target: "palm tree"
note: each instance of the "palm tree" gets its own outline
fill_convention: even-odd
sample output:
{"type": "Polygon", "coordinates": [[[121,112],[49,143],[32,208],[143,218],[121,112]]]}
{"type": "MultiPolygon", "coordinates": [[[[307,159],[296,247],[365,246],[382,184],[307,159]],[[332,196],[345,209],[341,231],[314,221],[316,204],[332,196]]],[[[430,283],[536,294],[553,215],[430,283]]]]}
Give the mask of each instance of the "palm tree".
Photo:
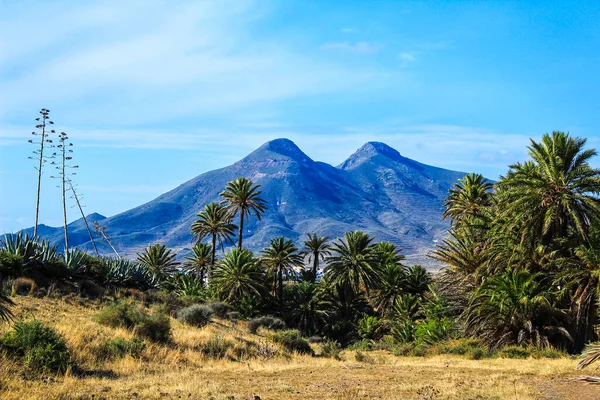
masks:
{"type": "Polygon", "coordinates": [[[400,296],[406,293],[404,286],[406,281],[406,267],[400,264],[386,264],[381,273],[380,282],[377,288],[374,292],[373,299],[373,303],[375,308],[381,315],[386,316],[392,308],[400,296]]]}
{"type": "Polygon", "coordinates": [[[452,189],[449,190],[449,195],[445,200],[443,217],[451,219],[452,223],[483,216],[483,209],[491,205],[493,184],[479,174],[472,173],[467,175],[454,184],[452,189]]]}
{"type": "Polygon", "coordinates": [[[332,255],[327,258],[327,265],[324,272],[328,277],[331,283],[343,287],[346,292],[345,296],[350,300],[354,298],[360,291],[365,290],[368,296],[370,288],[374,287],[379,280],[380,276],[380,267],[377,262],[377,258],[374,245],[372,243],[374,238],[363,232],[359,231],[345,233],[344,241],[340,239],[332,244],[332,255]]]}
{"type": "Polygon", "coordinates": [[[399,265],[405,258],[405,256],[401,254],[402,249],[391,243],[386,241],[382,242],[378,242],[375,246],[374,250],[377,261],[382,267],[389,265],[399,265]]]}
{"type": "Polygon", "coordinates": [[[222,205],[213,202],[205,206],[204,210],[196,215],[200,218],[191,224],[191,231],[195,239],[199,241],[210,235],[212,241],[211,248],[212,252],[211,259],[211,266],[214,267],[216,259],[216,254],[217,242],[222,247],[224,243],[231,243],[236,227],[231,221],[231,217],[229,216],[227,211],[222,205]]]}
{"type": "Polygon", "coordinates": [[[289,297],[287,310],[286,314],[291,324],[296,327],[304,334],[313,334],[317,332],[321,326],[325,324],[328,315],[325,309],[327,305],[323,299],[322,293],[319,289],[318,285],[308,282],[302,282],[292,287],[289,297]]]}
{"type": "Polygon", "coordinates": [[[552,344],[564,344],[565,340],[572,341],[570,333],[564,328],[566,313],[555,306],[556,293],[542,282],[543,274],[535,274],[523,269],[513,269],[509,268],[499,275],[489,276],[474,293],[466,313],[466,330],[482,340],[491,347],[495,348],[510,344],[523,345],[533,345],[540,348],[548,347],[552,344]]]}
{"type": "Polygon", "coordinates": [[[152,274],[159,282],[163,282],[165,280],[175,272],[179,262],[175,261],[176,255],[163,244],[154,244],[146,248],[143,253],[138,254],[137,261],[146,268],[150,274],[152,274]]]}
{"type": "Polygon", "coordinates": [[[574,317],[573,326],[573,351],[578,352],[582,350],[587,343],[597,339],[595,328],[598,322],[598,293],[600,286],[600,221],[595,223],[589,234],[589,244],[578,246],[574,252],[576,257],[567,257],[557,260],[556,264],[560,267],[555,284],[562,289],[562,293],[571,298],[571,311],[574,317]]]}
{"type": "Polygon", "coordinates": [[[312,261],[312,275],[311,279],[312,283],[316,282],[317,275],[320,262],[321,261],[325,260],[325,258],[331,255],[330,249],[330,245],[327,243],[328,237],[319,237],[315,234],[308,233],[308,240],[304,241],[304,245],[306,249],[305,255],[306,253],[308,256],[308,262],[311,263],[312,261]]]}
{"type": "Polygon", "coordinates": [[[429,290],[429,286],[432,282],[432,277],[430,273],[426,269],[420,265],[415,265],[412,267],[408,267],[406,271],[405,281],[404,286],[407,293],[415,295],[421,297],[429,290]]]}
{"type": "Polygon", "coordinates": [[[210,267],[212,258],[212,246],[205,243],[199,242],[194,245],[190,254],[185,258],[184,269],[186,272],[191,273],[200,278],[200,282],[204,284],[204,278],[210,267]]]}
{"type": "Polygon", "coordinates": [[[224,199],[223,203],[227,203],[226,207],[232,217],[236,216],[239,212],[240,218],[238,240],[238,248],[242,250],[242,241],[244,222],[245,218],[253,214],[260,220],[262,215],[266,209],[267,201],[260,197],[262,192],[258,190],[261,186],[256,184],[244,177],[240,177],[235,180],[228,183],[224,191],[220,194],[224,199]]]}
{"type": "Polygon", "coordinates": [[[291,240],[285,240],[284,237],[278,237],[270,240],[270,246],[262,251],[262,256],[261,258],[265,265],[276,273],[277,281],[277,295],[280,307],[281,310],[283,306],[283,276],[284,274],[288,276],[293,273],[293,267],[302,264],[302,256],[298,254],[298,250],[291,240]]]}
{"type": "Polygon", "coordinates": [[[247,298],[254,295],[259,296],[264,292],[264,272],[259,262],[250,251],[243,249],[233,249],[227,253],[219,262],[214,269],[211,283],[215,285],[223,300],[236,304],[240,302],[243,298],[247,298]]]}
{"type": "Polygon", "coordinates": [[[566,238],[571,233],[576,234],[585,241],[591,220],[600,216],[600,170],[589,166],[589,160],[598,153],[593,149],[584,150],[586,139],[574,137],[562,132],[553,132],[551,136],[545,133],[540,144],[532,140],[527,152],[533,160],[511,166],[508,174],[497,183],[498,193],[505,208],[503,215],[518,223],[523,220],[522,240],[539,236],[541,245],[547,245],[558,239],[566,238]]]}

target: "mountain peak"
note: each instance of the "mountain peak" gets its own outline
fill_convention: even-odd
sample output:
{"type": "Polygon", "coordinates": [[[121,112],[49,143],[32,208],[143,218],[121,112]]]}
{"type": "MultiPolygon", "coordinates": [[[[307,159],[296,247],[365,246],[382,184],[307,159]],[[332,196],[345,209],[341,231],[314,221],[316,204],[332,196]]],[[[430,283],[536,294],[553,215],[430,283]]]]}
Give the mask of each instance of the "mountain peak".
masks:
{"type": "Polygon", "coordinates": [[[249,156],[263,155],[266,152],[275,153],[291,159],[297,161],[312,161],[294,142],[286,138],[278,138],[265,143],[252,153],[249,156]]]}
{"type": "Polygon", "coordinates": [[[403,162],[406,160],[399,152],[386,144],[381,142],[367,142],[338,167],[345,169],[350,169],[359,165],[377,156],[383,156],[394,161],[403,162]]]}
{"type": "Polygon", "coordinates": [[[361,154],[367,156],[373,156],[378,154],[386,156],[393,159],[397,159],[401,157],[401,154],[395,149],[382,142],[371,141],[364,144],[355,154],[361,154]]]}

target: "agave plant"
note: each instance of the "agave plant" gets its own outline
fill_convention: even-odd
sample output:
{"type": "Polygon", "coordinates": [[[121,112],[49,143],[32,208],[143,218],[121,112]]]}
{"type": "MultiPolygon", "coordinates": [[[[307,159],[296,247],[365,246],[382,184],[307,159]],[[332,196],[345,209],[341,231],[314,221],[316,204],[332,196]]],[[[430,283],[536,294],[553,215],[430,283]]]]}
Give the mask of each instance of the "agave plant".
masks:
{"type": "Polygon", "coordinates": [[[197,277],[193,275],[187,274],[181,274],[176,276],[173,280],[172,284],[173,288],[173,292],[178,296],[183,297],[202,297],[205,293],[205,288],[201,280],[197,277]]]}
{"type": "Polygon", "coordinates": [[[29,236],[28,234],[24,235],[20,232],[16,234],[5,234],[3,240],[0,240],[0,246],[6,251],[12,254],[20,256],[23,260],[24,265],[29,265],[36,262],[39,258],[38,247],[38,238],[29,236]]]}
{"type": "Polygon", "coordinates": [[[86,253],[75,248],[68,249],[63,255],[63,260],[66,265],[71,273],[77,273],[84,272],[85,268],[85,262],[87,258],[87,254],[86,253]]]}
{"type": "Polygon", "coordinates": [[[157,282],[144,266],[138,263],[124,259],[110,258],[105,259],[107,270],[104,280],[104,284],[109,284],[126,287],[153,287],[157,286],[157,282]]]}

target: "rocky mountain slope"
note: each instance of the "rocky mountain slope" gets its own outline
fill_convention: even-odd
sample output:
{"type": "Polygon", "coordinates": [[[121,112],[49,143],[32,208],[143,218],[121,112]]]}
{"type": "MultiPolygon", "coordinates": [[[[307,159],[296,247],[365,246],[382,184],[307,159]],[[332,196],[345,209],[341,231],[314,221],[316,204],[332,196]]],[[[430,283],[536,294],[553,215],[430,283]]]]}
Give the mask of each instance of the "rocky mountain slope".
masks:
{"type": "MultiPolygon", "coordinates": [[[[271,238],[282,235],[300,244],[308,232],[335,238],[342,236],[347,231],[361,229],[381,240],[389,240],[403,248],[410,261],[432,266],[431,261],[424,256],[444,234],[449,224],[441,218],[443,200],[448,190],[465,173],[446,170],[422,164],[402,156],[398,151],[382,143],[368,142],[337,167],[313,160],[288,139],[276,139],[265,144],[241,160],[228,167],[204,173],[145,204],[109,218],[94,214],[88,219],[101,221],[119,251],[132,257],[150,243],[163,243],[180,252],[191,246],[190,226],[198,212],[208,203],[220,200],[219,195],[227,182],[243,175],[259,184],[269,205],[261,222],[252,217],[246,225],[244,245],[256,251],[266,246],[271,238]]],[[[69,225],[70,244],[89,250],[92,245],[80,219],[69,225]]],[[[39,230],[43,236],[62,245],[62,229],[44,226],[39,230]]],[[[102,252],[109,253],[107,245],[100,245],[102,252]]]]}

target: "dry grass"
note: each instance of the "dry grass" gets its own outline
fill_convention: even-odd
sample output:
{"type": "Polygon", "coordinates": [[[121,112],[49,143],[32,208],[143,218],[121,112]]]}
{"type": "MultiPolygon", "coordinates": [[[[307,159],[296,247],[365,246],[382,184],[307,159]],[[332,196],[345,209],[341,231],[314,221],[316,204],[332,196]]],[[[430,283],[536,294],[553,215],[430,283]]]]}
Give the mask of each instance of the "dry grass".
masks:
{"type": "Polygon", "coordinates": [[[87,377],[67,376],[42,379],[25,374],[13,360],[0,355],[0,399],[125,399],[138,398],[251,399],[256,395],[263,399],[360,399],[370,398],[395,399],[543,399],[540,389],[550,385],[553,379],[574,376],[575,361],[570,359],[536,360],[487,359],[475,361],[459,356],[436,356],[423,358],[397,357],[383,351],[369,352],[369,362],[356,362],[354,352],[343,351],[340,360],[288,354],[260,336],[247,334],[244,328],[224,321],[216,321],[201,329],[185,326],[173,319],[174,344],[168,346],[149,344],[139,359],[128,357],[111,361],[98,358],[96,349],[105,340],[119,337],[132,338],[130,331],[105,327],[93,322],[92,318],[102,307],[97,303],[81,303],[75,299],[40,299],[29,297],[16,297],[16,316],[28,318],[34,317],[56,328],[67,340],[76,360],[88,373],[87,377]],[[213,359],[200,350],[216,335],[230,344],[223,359],[213,359]]]}

